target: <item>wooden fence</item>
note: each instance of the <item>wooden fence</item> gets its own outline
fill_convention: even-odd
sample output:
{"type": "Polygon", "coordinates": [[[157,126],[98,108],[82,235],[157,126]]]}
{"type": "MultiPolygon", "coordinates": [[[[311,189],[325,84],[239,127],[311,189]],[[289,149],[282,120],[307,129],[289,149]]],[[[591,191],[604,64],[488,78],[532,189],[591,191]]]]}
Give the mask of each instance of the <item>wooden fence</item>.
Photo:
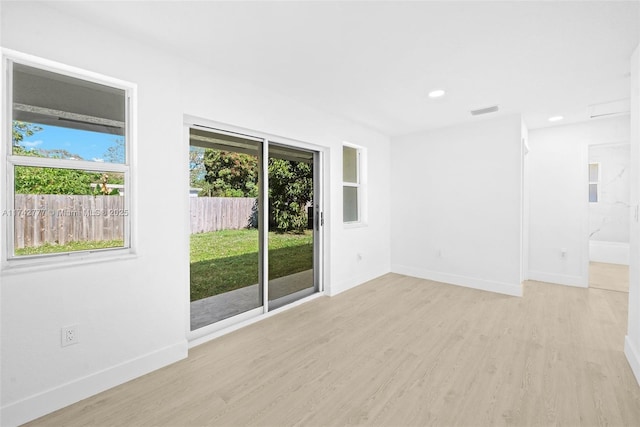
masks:
{"type": "MultiPolygon", "coordinates": [[[[124,197],[116,196],[72,195],[32,195],[16,194],[13,216],[15,216],[14,244],[16,249],[39,246],[45,243],[63,244],[74,241],[120,240],[124,238],[124,222],[128,215],[124,203],[124,197]]],[[[255,198],[236,198],[194,197],[190,200],[190,219],[191,233],[198,233],[228,229],[243,229],[254,223],[257,207],[255,198]]]]}
{"type": "Polygon", "coordinates": [[[124,205],[124,197],[116,196],[68,195],[34,195],[16,194],[13,215],[15,219],[14,245],[17,249],[27,247],[39,246],[45,243],[54,243],[63,244],[74,241],[94,241],[124,239],[124,221],[128,214],[124,205]]]}
{"type": "Polygon", "coordinates": [[[241,229],[246,228],[251,225],[256,225],[257,211],[257,199],[253,198],[235,198],[213,197],[192,197],[190,200],[190,229],[192,234],[229,229],[241,229]]]}

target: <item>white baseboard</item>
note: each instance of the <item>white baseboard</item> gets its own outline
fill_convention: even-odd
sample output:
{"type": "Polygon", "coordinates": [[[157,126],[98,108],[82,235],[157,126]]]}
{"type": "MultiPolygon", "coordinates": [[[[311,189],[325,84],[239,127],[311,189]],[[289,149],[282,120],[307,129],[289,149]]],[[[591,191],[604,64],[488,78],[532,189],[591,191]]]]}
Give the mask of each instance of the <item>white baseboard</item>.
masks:
{"type": "Polygon", "coordinates": [[[121,384],[178,361],[187,357],[188,348],[186,340],[178,343],[79,379],[7,405],[2,408],[2,417],[0,421],[0,425],[7,427],[17,426],[35,419],[121,384]]]}
{"type": "Polygon", "coordinates": [[[528,280],[530,280],[575,287],[588,288],[588,278],[580,276],[567,275],[550,273],[535,271],[530,269],[528,276],[528,280]]]}
{"type": "Polygon", "coordinates": [[[624,352],[633,372],[637,382],[640,386],[640,353],[630,340],[628,334],[625,338],[624,352]]]}
{"type": "Polygon", "coordinates": [[[331,281],[331,284],[326,291],[326,294],[331,297],[335,296],[341,293],[360,285],[375,279],[384,275],[390,272],[389,270],[382,270],[365,275],[361,275],[349,278],[348,280],[343,280],[337,283],[331,281]]]}
{"type": "Polygon", "coordinates": [[[597,241],[591,240],[589,243],[589,257],[590,261],[625,265],[629,265],[630,254],[629,243],[601,241],[597,241]]]}
{"type": "Polygon", "coordinates": [[[522,289],[522,285],[518,283],[509,283],[485,280],[472,277],[462,276],[405,266],[404,265],[392,265],[392,272],[429,280],[470,288],[508,295],[521,297],[523,294],[522,289]]]}

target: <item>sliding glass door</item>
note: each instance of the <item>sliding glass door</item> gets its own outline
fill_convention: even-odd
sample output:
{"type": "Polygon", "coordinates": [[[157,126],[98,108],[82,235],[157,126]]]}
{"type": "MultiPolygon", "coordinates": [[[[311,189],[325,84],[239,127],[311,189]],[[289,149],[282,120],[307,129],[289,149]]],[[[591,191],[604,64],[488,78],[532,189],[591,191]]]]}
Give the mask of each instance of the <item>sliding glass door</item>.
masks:
{"type": "Polygon", "coordinates": [[[317,292],[320,288],[319,265],[320,193],[318,184],[320,153],[271,142],[266,139],[192,126],[189,131],[190,205],[190,259],[191,331],[235,317],[258,315],[317,292]]]}
{"type": "Polygon", "coordinates": [[[268,172],[269,239],[268,244],[268,291],[269,308],[274,309],[311,294],[315,292],[314,259],[314,153],[279,145],[269,145],[268,172]]]}
{"type": "Polygon", "coordinates": [[[190,129],[190,267],[191,331],[199,328],[263,306],[263,295],[260,277],[262,269],[260,177],[262,173],[262,161],[263,141],[235,135],[190,129]]]}

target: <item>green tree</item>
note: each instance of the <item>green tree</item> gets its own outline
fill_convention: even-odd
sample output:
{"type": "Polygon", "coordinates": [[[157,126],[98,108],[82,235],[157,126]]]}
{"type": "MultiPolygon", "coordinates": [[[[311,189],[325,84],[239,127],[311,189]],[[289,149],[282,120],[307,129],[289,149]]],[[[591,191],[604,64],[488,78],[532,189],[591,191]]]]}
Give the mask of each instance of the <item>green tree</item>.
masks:
{"type": "Polygon", "coordinates": [[[125,143],[123,138],[119,138],[115,140],[115,144],[109,147],[108,147],[107,151],[103,154],[105,161],[112,163],[118,163],[120,164],[125,163],[125,143]]]}
{"type": "Polygon", "coordinates": [[[42,128],[34,124],[26,122],[14,120],[12,126],[12,141],[14,147],[18,147],[24,150],[21,144],[25,137],[30,137],[35,133],[42,130],[42,128]]]}
{"type": "Polygon", "coordinates": [[[204,177],[204,181],[210,185],[208,196],[229,197],[258,197],[258,168],[257,157],[251,155],[240,153],[208,149],[205,150],[203,162],[205,170],[204,177]]]}
{"type": "MultiPolygon", "coordinates": [[[[313,172],[311,163],[298,162],[281,159],[271,158],[268,165],[269,181],[269,204],[270,220],[274,225],[276,232],[302,232],[307,226],[307,205],[313,198],[313,172]]],[[[203,189],[200,195],[224,197],[257,197],[259,192],[258,183],[258,157],[240,153],[208,149],[203,154],[203,181],[198,181],[198,158],[195,154],[190,155],[191,179],[191,185],[203,189]]]]}
{"type": "Polygon", "coordinates": [[[204,166],[204,159],[205,149],[198,147],[191,146],[189,152],[190,185],[193,187],[196,187],[204,181],[204,177],[206,173],[206,170],[204,166]]]}
{"type": "Polygon", "coordinates": [[[276,231],[281,233],[290,231],[303,232],[307,227],[307,205],[313,198],[313,175],[312,164],[272,158],[269,161],[269,190],[270,212],[276,231]]]}
{"type": "Polygon", "coordinates": [[[200,189],[199,195],[205,197],[210,197],[213,195],[214,191],[213,185],[205,180],[205,178],[207,171],[204,164],[205,150],[204,148],[191,146],[189,152],[190,187],[200,189]]]}

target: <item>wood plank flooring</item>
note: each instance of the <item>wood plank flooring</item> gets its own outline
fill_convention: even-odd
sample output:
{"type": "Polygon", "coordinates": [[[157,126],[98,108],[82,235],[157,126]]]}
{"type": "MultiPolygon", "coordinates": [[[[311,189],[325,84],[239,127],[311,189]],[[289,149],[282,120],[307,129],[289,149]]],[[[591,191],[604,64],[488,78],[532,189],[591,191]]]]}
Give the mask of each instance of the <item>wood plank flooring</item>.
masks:
{"type": "Polygon", "coordinates": [[[640,426],[640,390],[623,353],[628,293],[526,282],[522,299],[392,274],[387,275],[332,298],[319,298],[193,349],[185,360],[88,399],[40,419],[29,425],[64,426],[224,426],[247,425],[274,426],[333,426],[356,425],[403,426],[583,425],[640,426]]]}
{"type": "Polygon", "coordinates": [[[626,265],[612,264],[608,263],[590,262],[589,265],[589,286],[593,288],[597,288],[629,293],[629,267],[626,265]]]}

